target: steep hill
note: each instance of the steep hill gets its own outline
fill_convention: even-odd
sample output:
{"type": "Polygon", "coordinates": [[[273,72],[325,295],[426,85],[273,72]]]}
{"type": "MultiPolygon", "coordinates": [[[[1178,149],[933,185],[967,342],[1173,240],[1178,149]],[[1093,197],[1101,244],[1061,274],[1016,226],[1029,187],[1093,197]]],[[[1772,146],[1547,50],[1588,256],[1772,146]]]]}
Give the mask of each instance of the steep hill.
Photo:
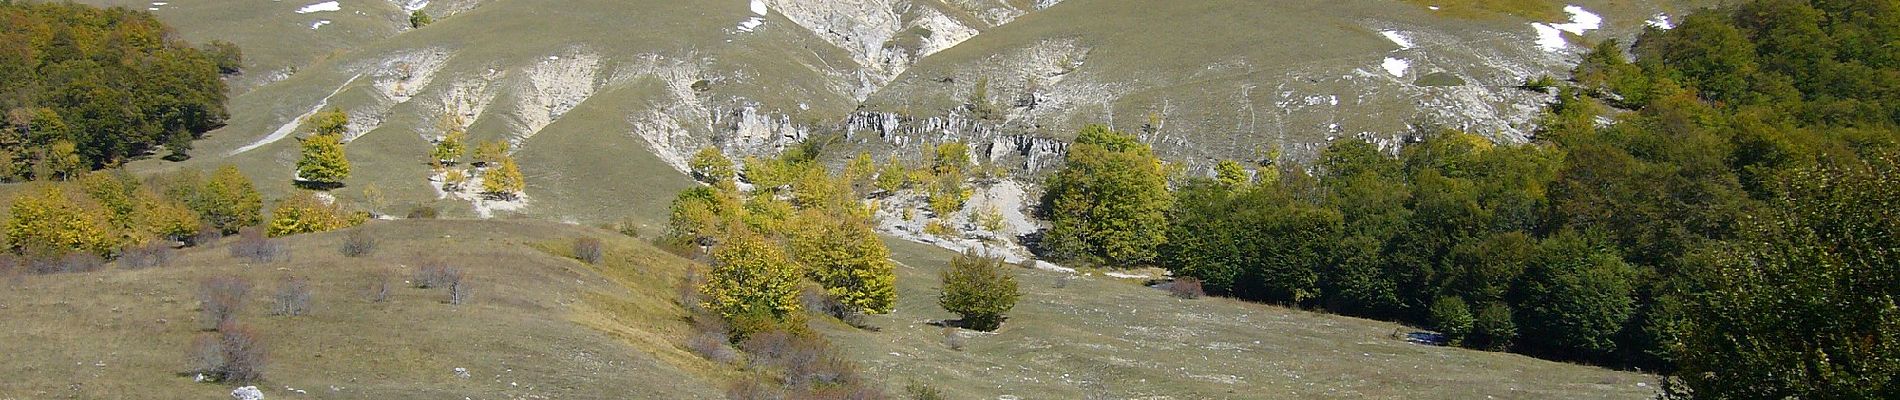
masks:
{"type": "Polygon", "coordinates": [[[1522,140],[1546,96],[1510,87],[1532,76],[1563,71],[1584,43],[1629,35],[1698,2],[1543,2],[1429,4],[1390,2],[1135,2],[1115,0],[797,1],[570,1],[557,6],[523,0],[241,2],[137,3],[112,0],[97,3],[149,8],[192,40],[228,39],[247,49],[247,73],[235,79],[231,124],[200,143],[192,162],[139,162],[138,169],[157,169],[236,162],[263,182],[289,182],[303,115],[334,107],[350,114],[349,155],[359,171],[339,193],[355,199],[363,187],[375,186],[396,206],[439,202],[454,214],[490,216],[518,213],[563,220],[603,220],[628,214],[655,215],[671,193],[689,183],[678,174],[692,150],[716,145],[735,155],[768,153],[813,136],[842,132],[847,150],[866,149],[883,158],[916,155],[921,145],[949,139],[971,140],[975,154],[1031,174],[1058,159],[1067,137],[1082,123],[1108,123],[1143,134],[1165,157],[1200,171],[1213,159],[1304,159],[1328,139],[1357,135],[1390,143],[1419,123],[1466,127],[1504,141],[1522,140]],[[459,119],[478,140],[510,140],[529,178],[525,202],[500,203],[441,191],[423,157],[443,126],[459,119]],[[972,92],[984,82],[994,111],[972,113],[972,92]],[[410,30],[406,15],[417,8],[436,17],[436,24],[410,30]]]}

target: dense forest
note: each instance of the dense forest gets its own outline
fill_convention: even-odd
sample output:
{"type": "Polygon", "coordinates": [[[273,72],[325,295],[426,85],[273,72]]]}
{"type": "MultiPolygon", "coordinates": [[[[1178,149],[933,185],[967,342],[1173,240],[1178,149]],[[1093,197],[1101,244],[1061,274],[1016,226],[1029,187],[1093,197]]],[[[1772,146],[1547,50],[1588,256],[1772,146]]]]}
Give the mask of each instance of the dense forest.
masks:
{"type": "Polygon", "coordinates": [[[1181,277],[1197,278],[1213,294],[1417,323],[1441,331],[1456,345],[1673,373],[1667,396],[1774,398],[1900,398],[1900,307],[1900,266],[1894,256],[1900,184],[1900,3],[1882,0],[1818,1],[1758,0],[1688,15],[1675,30],[1648,29],[1629,46],[1608,40],[1586,55],[1568,84],[1525,87],[1557,93],[1533,142],[1498,145],[1465,131],[1422,130],[1398,150],[1349,139],[1334,142],[1310,165],[1219,165],[1216,177],[1174,182],[1168,195],[1157,195],[1159,161],[1130,135],[1092,130],[1079,138],[1065,171],[1052,177],[1044,207],[1055,226],[1043,241],[1050,257],[1106,265],[1161,265],[1181,277]]]}
{"type": "Polygon", "coordinates": [[[213,42],[203,50],[191,47],[148,12],[118,7],[103,9],[78,4],[0,1],[0,110],[5,111],[4,133],[0,135],[0,179],[68,179],[83,171],[110,166],[163,147],[181,158],[193,139],[222,124],[227,117],[225,85],[219,74],[236,72],[242,59],[238,48],[226,42],[213,42]]]}

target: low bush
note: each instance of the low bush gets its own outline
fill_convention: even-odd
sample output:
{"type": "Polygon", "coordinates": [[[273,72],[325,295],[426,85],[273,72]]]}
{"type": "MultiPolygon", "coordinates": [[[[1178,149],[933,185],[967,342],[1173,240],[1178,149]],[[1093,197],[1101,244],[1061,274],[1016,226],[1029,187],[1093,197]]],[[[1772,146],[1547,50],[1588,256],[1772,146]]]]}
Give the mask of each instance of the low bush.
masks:
{"type": "Polygon", "coordinates": [[[808,312],[837,319],[849,325],[862,329],[870,329],[863,313],[839,300],[836,296],[832,296],[819,287],[812,285],[804,288],[800,296],[801,305],[808,312]]]}
{"type": "Polygon", "coordinates": [[[76,273],[97,271],[103,268],[107,261],[103,258],[95,254],[82,252],[80,253],[72,253],[62,256],[57,262],[59,272],[68,273],[76,273]]]}
{"type": "Polygon", "coordinates": [[[1432,322],[1438,333],[1443,334],[1453,345],[1460,344],[1470,331],[1474,322],[1474,318],[1465,302],[1459,298],[1446,296],[1439,298],[1433,302],[1428,311],[1432,322]]]}
{"type": "Polygon", "coordinates": [[[380,242],[376,237],[361,229],[356,229],[347,233],[340,248],[340,253],[347,257],[364,257],[373,254],[380,242]]]}
{"type": "Polygon", "coordinates": [[[727,389],[726,396],[728,400],[782,400],[786,398],[785,393],[762,377],[750,376],[740,379],[727,389]]]}
{"type": "Polygon", "coordinates": [[[196,233],[189,238],[189,246],[209,246],[215,243],[224,237],[224,231],[216,226],[208,224],[205,224],[200,226],[196,233]]]}
{"type": "Polygon", "coordinates": [[[931,385],[915,382],[909,382],[904,389],[907,400],[946,400],[947,396],[939,389],[931,385]]]}
{"type": "Polygon", "coordinates": [[[735,350],[729,345],[727,336],[724,332],[708,331],[699,331],[690,338],[687,343],[689,349],[702,357],[712,361],[724,364],[731,364],[738,361],[738,356],[735,350]]]}
{"type": "Polygon", "coordinates": [[[216,329],[235,320],[237,313],[244,307],[252,285],[242,278],[227,276],[220,276],[201,280],[197,295],[200,302],[199,322],[202,329],[216,329]]]}
{"type": "Polygon", "coordinates": [[[391,293],[391,286],[390,282],[392,279],[389,273],[385,272],[375,272],[369,278],[369,284],[366,291],[366,297],[372,302],[382,302],[387,301],[391,293]]]}
{"type": "Polygon", "coordinates": [[[252,263],[264,264],[289,260],[290,251],[280,240],[268,237],[263,230],[254,227],[241,230],[237,241],[230,245],[230,256],[252,263]]]}
{"type": "Polygon", "coordinates": [[[207,380],[242,384],[254,382],[263,379],[268,357],[267,349],[260,337],[252,328],[230,321],[220,325],[216,332],[203,334],[194,340],[187,352],[188,373],[203,375],[207,380]]]}
{"type": "Polygon", "coordinates": [[[124,249],[118,261],[122,269],[140,269],[167,266],[175,256],[175,251],[168,243],[161,241],[152,241],[143,245],[133,246],[124,249]]]}
{"type": "Polygon", "coordinates": [[[448,303],[452,305],[461,305],[467,303],[470,299],[472,288],[470,282],[466,279],[464,274],[459,270],[451,270],[447,278],[448,303]]]}
{"type": "Polygon", "coordinates": [[[600,239],[588,237],[582,237],[575,240],[573,244],[572,251],[575,258],[591,265],[599,265],[603,259],[605,254],[604,245],[600,239]]]}
{"type": "Polygon", "coordinates": [[[286,316],[301,316],[309,313],[312,296],[310,284],[306,278],[293,276],[286,276],[280,282],[277,290],[273,297],[274,303],[271,314],[286,316]]]}
{"type": "Polygon", "coordinates": [[[438,218],[439,210],[437,207],[429,205],[417,205],[406,214],[406,218],[411,219],[434,219],[438,218]]]}
{"type": "Polygon", "coordinates": [[[942,329],[943,343],[949,348],[956,351],[960,351],[964,350],[967,344],[967,340],[960,333],[957,328],[951,327],[945,327],[942,329]]]}
{"type": "Polygon", "coordinates": [[[1190,277],[1181,277],[1176,279],[1168,284],[1168,291],[1173,297],[1185,299],[1196,299],[1205,296],[1201,279],[1190,277]]]}

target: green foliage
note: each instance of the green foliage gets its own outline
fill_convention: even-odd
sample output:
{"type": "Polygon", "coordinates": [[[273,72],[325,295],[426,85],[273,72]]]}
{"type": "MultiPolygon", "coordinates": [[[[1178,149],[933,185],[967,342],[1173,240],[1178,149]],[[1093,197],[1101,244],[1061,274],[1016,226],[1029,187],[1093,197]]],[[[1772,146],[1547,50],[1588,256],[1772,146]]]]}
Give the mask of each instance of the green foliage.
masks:
{"type": "Polygon", "coordinates": [[[706,187],[693,187],[680,192],[671,204],[667,236],[677,242],[705,243],[712,240],[727,221],[735,221],[743,210],[739,201],[732,192],[721,191],[706,187]]]}
{"type": "Polygon", "coordinates": [[[1893,212],[1900,203],[1900,170],[1892,153],[1865,164],[1850,164],[1795,170],[1783,182],[1783,188],[1760,218],[1748,221],[1739,240],[1713,247],[1693,259],[1692,282],[1703,291],[1688,297],[1669,352],[1680,368],[1670,394],[1706,398],[1893,398],[1900,393],[1900,323],[1900,261],[1892,250],[1900,247],[1900,220],[1893,212]]]}
{"type": "Polygon", "coordinates": [[[1167,226],[1166,212],[1171,208],[1173,199],[1168,191],[1162,163],[1147,146],[1134,137],[1099,126],[1084,127],[1066,155],[1064,168],[1048,179],[1043,202],[1053,226],[1046,234],[1045,243],[1060,258],[1090,261],[1119,266],[1129,266],[1149,261],[1155,253],[1155,248],[1165,242],[1167,226]]]}
{"type": "Polygon", "coordinates": [[[1432,303],[1429,313],[1433,326],[1454,345],[1463,343],[1467,336],[1471,332],[1474,322],[1474,318],[1465,302],[1456,297],[1440,297],[1432,303]]]}
{"type": "Polygon", "coordinates": [[[409,23],[413,29],[419,29],[433,23],[433,18],[422,10],[419,9],[412,12],[409,17],[409,23]]]}
{"type": "Polygon", "coordinates": [[[1633,281],[1636,271],[1613,253],[1596,248],[1581,238],[1571,235],[1561,235],[1546,240],[1538,256],[1532,260],[1524,275],[1516,318],[1524,333],[1521,345],[1534,352],[1547,352],[1554,355],[1594,358],[1607,356],[1616,350],[1616,336],[1634,312],[1633,281]]]}
{"type": "Polygon", "coordinates": [[[1508,349],[1517,335],[1517,331],[1512,310],[1506,305],[1502,303],[1492,303],[1481,309],[1476,316],[1470,333],[1462,340],[1465,346],[1476,349],[1499,351],[1508,349]]]}
{"type": "Polygon", "coordinates": [[[775,192],[792,183],[799,175],[801,165],[790,161],[784,158],[761,158],[749,156],[744,159],[742,170],[744,178],[760,190],[775,192]]]}
{"type": "Polygon", "coordinates": [[[892,159],[887,165],[880,170],[875,181],[875,187],[886,193],[893,193],[903,188],[907,182],[907,169],[897,159],[892,159]]]}
{"type": "Polygon", "coordinates": [[[1221,184],[1231,188],[1237,188],[1244,187],[1252,183],[1252,178],[1245,169],[1237,162],[1230,160],[1220,160],[1215,167],[1215,179],[1221,184]]]}
{"type": "Polygon", "coordinates": [[[969,145],[962,141],[948,141],[934,147],[931,164],[932,173],[939,175],[962,175],[972,167],[969,145]]]}
{"type": "Polygon", "coordinates": [[[977,254],[972,250],[953,258],[940,277],[943,286],[938,303],[947,311],[960,315],[963,328],[992,332],[1000,326],[1020,295],[1014,276],[999,257],[988,257],[977,254]]]}
{"type": "Polygon", "coordinates": [[[219,40],[213,40],[206,43],[202,51],[212,59],[221,74],[236,74],[241,72],[243,67],[243,57],[241,49],[231,42],[219,40]]]}
{"type": "Polygon", "coordinates": [[[896,301],[894,262],[890,260],[889,250],[872,229],[862,221],[831,218],[822,214],[812,213],[803,218],[809,226],[791,238],[790,248],[810,279],[819,283],[827,293],[854,311],[872,314],[883,314],[891,311],[896,301]]]}
{"type": "Polygon", "coordinates": [[[847,163],[841,177],[851,188],[854,196],[861,197],[870,191],[878,174],[878,168],[872,156],[866,152],[861,152],[847,163]]]}
{"type": "Polygon", "coordinates": [[[712,253],[713,267],[700,291],[705,296],[708,309],[730,320],[746,317],[762,317],[775,321],[783,321],[799,314],[801,306],[798,300],[800,273],[798,265],[788,260],[779,246],[756,234],[745,230],[731,230],[726,233],[712,253]]]}
{"type": "Polygon", "coordinates": [[[366,221],[368,216],[364,213],[347,211],[337,202],[327,202],[318,198],[315,192],[299,190],[291,196],[282,200],[272,209],[270,222],[265,232],[271,237],[280,237],[306,233],[323,232],[341,229],[359,225],[366,221]]]}
{"type": "MultiPolygon", "coordinates": [[[[302,139],[302,155],[297,164],[298,178],[303,181],[310,182],[319,186],[334,186],[339,185],[350,176],[351,170],[340,134],[331,134],[319,133],[310,137],[302,139]]],[[[317,132],[329,131],[328,125],[318,124],[317,132]]]]}
{"type": "Polygon", "coordinates": [[[718,187],[727,188],[734,187],[736,173],[732,161],[723,154],[717,147],[706,147],[697,152],[689,162],[689,166],[694,177],[699,180],[718,187]]]}
{"type": "Polygon", "coordinates": [[[435,161],[444,165],[452,165],[468,151],[466,145],[467,133],[457,125],[445,132],[437,141],[431,153],[431,158],[435,161]]]}
{"type": "Polygon", "coordinates": [[[313,136],[321,136],[328,135],[340,137],[348,132],[349,115],[339,109],[334,109],[318,112],[306,118],[302,121],[310,130],[313,136]]]}
{"type": "Polygon", "coordinates": [[[985,120],[1001,120],[1004,116],[999,106],[991,99],[989,91],[990,81],[989,77],[980,77],[966,100],[966,107],[974,118],[985,120]]]}
{"type": "MultiPolygon", "coordinates": [[[[222,125],[226,117],[226,84],[220,78],[221,67],[236,67],[237,50],[227,43],[213,43],[206,51],[192,48],[150,13],[121,7],[103,9],[74,3],[34,2],[0,2],[0,21],[7,21],[0,33],[0,112],[7,114],[0,126],[0,149],[17,158],[45,154],[54,143],[67,142],[73,147],[56,155],[72,154],[73,160],[59,159],[60,167],[40,165],[50,159],[0,159],[0,163],[29,163],[65,178],[87,169],[118,165],[127,159],[168,144],[175,153],[206,132],[222,125]]],[[[35,175],[33,179],[46,179],[48,175],[35,175]]]]}
{"type": "Polygon", "coordinates": [[[489,164],[498,163],[502,160],[509,157],[511,145],[507,141],[501,140],[495,140],[493,141],[485,141],[478,143],[473,154],[473,158],[476,164],[480,166],[485,166],[489,164]]]}

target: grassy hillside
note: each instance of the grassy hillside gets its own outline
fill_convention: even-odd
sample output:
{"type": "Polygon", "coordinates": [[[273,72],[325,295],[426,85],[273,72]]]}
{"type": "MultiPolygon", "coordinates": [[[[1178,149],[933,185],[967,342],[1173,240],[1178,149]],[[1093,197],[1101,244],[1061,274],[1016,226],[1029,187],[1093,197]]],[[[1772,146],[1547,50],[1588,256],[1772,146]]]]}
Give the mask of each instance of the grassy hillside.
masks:
{"type": "MultiPolygon", "coordinates": [[[[271,362],[262,388],[273,398],[301,389],[316,398],[715,398],[740,368],[706,362],[683,349],[690,328],[673,299],[673,285],[690,263],[645,244],[597,230],[553,223],[410,220],[376,222],[359,229],[384,240],[368,258],[343,258],[337,251],[348,231],[287,238],[294,261],[250,266],[228,255],[231,238],[211,247],[184,251],[168,268],[14,277],[0,287],[0,328],[11,335],[0,347],[11,359],[0,370],[0,398],[123,398],[133,393],[152,398],[216,397],[229,389],[183,377],[185,351],[197,330],[195,290],[203,278],[228,275],[246,278],[256,287],[238,319],[257,328],[270,346],[271,362]],[[443,289],[415,289],[402,284],[424,256],[439,256],[467,270],[475,288],[471,304],[449,305],[443,289]],[[306,276],[316,289],[313,314],[290,317],[267,315],[278,279],[287,275],[306,276]],[[608,238],[608,261],[597,269],[565,257],[569,242],[580,235],[608,238]],[[371,302],[368,290],[378,273],[392,274],[393,294],[386,302],[371,302]],[[468,368],[470,378],[456,378],[454,368],[468,368]]],[[[1219,299],[1181,300],[1136,284],[1099,276],[1078,278],[1058,289],[1054,272],[1019,271],[1025,296],[1003,329],[993,335],[965,332],[967,349],[950,350],[940,328],[925,322],[952,317],[935,305],[936,275],[948,254],[920,244],[894,242],[900,266],[898,311],[869,319],[882,331],[860,331],[832,321],[816,323],[836,345],[865,367],[866,375],[896,391],[909,381],[928,383],[959,397],[1076,398],[1087,390],[1123,397],[1221,398],[1292,397],[1454,398],[1499,397],[1636,398],[1647,396],[1649,377],[1505,354],[1413,345],[1388,337],[1401,326],[1219,299]]]]}
{"type": "Polygon", "coordinates": [[[865,365],[872,374],[900,386],[907,378],[935,385],[960,398],[1080,398],[1091,393],[1117,398],[1230,399],[1273,398],[1399,398],[1432,399],[1510,398],[1635,399],[1653,396],[1653,376],[1541,360],[1519,355],[1410,344],[1391,336],[1416,330],[1395,324],[1215,298],[1184,300],[1134,282],[1100,275],[1075,278],[1057,288],[1065,273],[1023,269],[1016,274],[1023,296],[1000,331],[988,334],[962,331],[968,346],[959,352],[945,345],[943,329],[925,322],[956,318],[936,306],[937,275],[951,254],[923,244],[892,241],[891,246],[899,265],[899,304],[894,314],[870,318],[882,331],[868,332],[847,328],[826,329],[835,343],[865,365]]]}
{"type": "Polygon", "coordinates": [[[318,398],[718,398],[723,372],[680,349],[687,329],[681,310],[670,301],[670,283],[685,269],[685,261],[631,240],[611,241],[610,261],[598,269],[539,249],[565,246],[575,237],[611,233],[551,223],[442,221],[377,222],[358,228],[383,240],[376,253],[367,258],[343,258],[337,250],[347,231],[287,238],[293,261],[248,265],[227,254],[234,237],[210,247],[183,251],[168,267],[12,278],[0,286],[0,330],[8,333],[0,348],[9,360],[0,367],[0,398],[220,398],[230,391],[224,384],[196,383],[184,374],[186,349],[199,330],[196,318],[198,282],[211,276],[239,276],[255,285],[238,319],[257,328],[268,345],[270,362],[262,388],[270,398],[300,398],[293,388],[318,398]],[[473,285],[472,302],[451,306],[443,289],[416,289],[403,284],[424,257],[438,257],[466,271],[473,285]],[[266,315],[280,278],[289,275],[307,277],[314,288],[313,314],[295,317],[266,315]],[[386,302],[372,302],[368,291],[378,274],[391,274],[392,293],[386,302]],[[456,378],[454,368],[467,368],[469,378],[456,378]]]}

